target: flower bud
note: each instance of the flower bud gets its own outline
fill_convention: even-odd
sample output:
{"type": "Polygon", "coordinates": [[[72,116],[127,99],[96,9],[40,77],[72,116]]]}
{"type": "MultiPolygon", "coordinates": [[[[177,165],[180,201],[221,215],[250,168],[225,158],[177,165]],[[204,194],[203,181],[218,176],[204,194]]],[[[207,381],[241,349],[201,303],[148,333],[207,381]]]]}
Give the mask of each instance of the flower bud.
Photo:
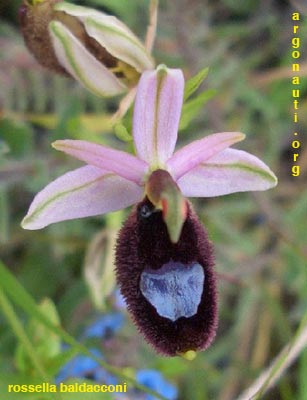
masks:
{"type": "Polygon", "coordinates": [[[27,46],[40,64],[51,69],[56,72],[67,74],[75,78],[89,90],[99,96],[113,96],[119,94],[136,85],[142,72],[147,69],[151,69],[155,66],[152,58],[138,38],[120,21],[116,18],[90,8],[79,6],[56,0],[24,0],[20,10],[20,25],[27,46]]]}
{"type": "Polygon", "coordinates": [[[187,215],[178,241],[174,243],[170,240],[166,225],[161,210],[155,208],[146,197],[131,213],[120,232],[116,248],[116,273],[119,286],[127,304],[127,308],[139,330],[150,344],[160,353],[170,356],[196,354],[193,352],[206,349],[211,343],[215,335],[217,326],[217,301],[216,278],[214,270],[213,253],[212,245],[209,241],[206,233],[189,203],[187,203],[187,215]]]}

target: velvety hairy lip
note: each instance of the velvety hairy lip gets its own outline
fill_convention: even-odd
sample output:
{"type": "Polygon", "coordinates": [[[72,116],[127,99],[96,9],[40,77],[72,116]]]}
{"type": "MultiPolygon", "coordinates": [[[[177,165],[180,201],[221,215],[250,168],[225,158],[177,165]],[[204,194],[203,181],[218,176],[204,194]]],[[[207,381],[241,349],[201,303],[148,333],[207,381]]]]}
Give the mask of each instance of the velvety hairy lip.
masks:
{"type": "MultiPolygon", "coordinates": [[[[177,243],[172,243],[169,238],[166,226],[161,212],[150,212],[154,207],[146,198],[134,208],[120,232],[116,247],[116,273],[121,292],[125,299],[128,310],[139,330],[150,344],[160,353],[170,356],[174,356],[192,350],[203,350],[209,346],[215,335],[217,327],[217,300],[216,279],[214,268],[213,248],[205,230],[200,223],[190,204],[188,203],[187,217],[183,226],[180,238],[177,243]],[[181,271],[183,265],[197,265],[196,269],[198,276],[203,274],[198,272],[201,267],[205,278],[202,287],[197,289],[201,294],[196,314],[190,316],[183,316],[174,320],[158,314],[162,313],[160,304],[153,305],[142,292],[142,274],[149,269],[152,274],[163,276],[162,265],[166,271],[170,259],[175,266],[176,271],[181,271]],[[147,212],[143,213],[144,208],[147,212]]],[[[169,311],[173,309],[169,301],[169,294],[156,293],[157,298],[164,295],[165,308],[169,311]]],[[[195,299],[190,299],[186,292],[184,298],[185,304],[191,302],[189,306],[195,307],[195,299]]]]}

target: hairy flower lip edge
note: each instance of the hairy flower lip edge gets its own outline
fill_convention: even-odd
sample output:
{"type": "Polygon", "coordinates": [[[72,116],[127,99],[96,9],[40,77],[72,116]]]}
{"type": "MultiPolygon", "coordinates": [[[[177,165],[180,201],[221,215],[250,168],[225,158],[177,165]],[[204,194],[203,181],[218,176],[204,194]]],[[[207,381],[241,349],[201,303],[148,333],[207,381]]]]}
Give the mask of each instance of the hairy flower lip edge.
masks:
{"type": "Polygon", "coordinates": [[[216,275],[214,268],[213,246],[209,239],[206,230],[200,222],[195,213],[191,204],[188,205],[188,216],[179,244],[170,244],[165,226],[161,225],[162,219],[161,215],[154,213],[150,217],[154,219],[148,223],[140,224],[136,230],[135,225],[139,218],[139,207],[149,202],[145,199],[133,209],[119,233],[116,251],[116,274],[120,289],[128,305],[128,309],[139,331],[143,336],[155,349],[159,354],[169,356],[184,356],[187,352],[192,350],[192,356],[195,351],[205,350],[212,342],[215,336],[218,323],[216,275]],[[158,315],[154,309],[139,291],[139,277],[145,266],[149,266],[155,270],[169,260],[178,261],[186,263],[197,262],[203,267],[206,276],[205,284],[197,314],[188,319],[179,318],[175,325],[171,320],[158,315]],[[162,330],[163,328],[163,341],[161,338],[162,330]],[[129,280],[130,285],[124,284],[129,280]]]}

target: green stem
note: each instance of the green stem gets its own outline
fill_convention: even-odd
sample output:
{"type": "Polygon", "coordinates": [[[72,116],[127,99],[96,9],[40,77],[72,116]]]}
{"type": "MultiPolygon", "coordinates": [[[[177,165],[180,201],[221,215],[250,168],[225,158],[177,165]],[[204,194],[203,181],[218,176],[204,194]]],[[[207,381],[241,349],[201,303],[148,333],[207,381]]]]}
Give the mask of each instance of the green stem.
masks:
{"type": "Polygon", "coordinates": [[[286,345],[273,362],[267,369],[263,371],[253,384],[238,397],[237,400],[258,400],[262,399],[265,393],[276,384],[279,379],[296,359],[297,359],[307,345],[307,312],[303,317],[300,325],[293,339],[286,345]]]}
{"type": "MultiPolygon", "coordinates": [[[[29,339],[26,333],[24,328],[20,322],[10,302],[2,290],[0,290],[0,307],[3,313],[7,319],[16,337],[20,342],[23,346],[28,356],[44,382],[51,382],[50,378],[46,372],[37,354],[33,345],[29,339]]],[[[49,396],[50,399],[61,399],[61,395],[50,393],[49,396]]]]}
{"type": "Polygon", "coordinates": [[[159,0],[150,0],[149,13],[149,24],[148,24],[146,36],[145,41],[145,46],[149,53],[153,52],[152,51],[156,35],[157,26],[158,14],[159,0]]]}

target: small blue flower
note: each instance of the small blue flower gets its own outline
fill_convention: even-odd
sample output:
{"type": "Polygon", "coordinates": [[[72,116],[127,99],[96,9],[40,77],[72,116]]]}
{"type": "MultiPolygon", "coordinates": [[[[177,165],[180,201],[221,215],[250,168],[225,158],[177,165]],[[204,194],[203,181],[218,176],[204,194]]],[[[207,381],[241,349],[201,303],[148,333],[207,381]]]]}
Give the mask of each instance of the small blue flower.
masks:
{"type": "MultiPolygon", "coordinates": [[[[98,362],[87,356],[83,355],[77,355],[66,363],[62,368],[57,376],[56,375],[55,381],[57,384],[65,381],[71,378],[94,378],[96,371],[101,368],[98,362]]],[[[102,355],[100,351],[96,349],[91,349],[90,352],[97,357],[102,358],[102,355]]]]}
{"type": "Polygon", "coordinates": [[[102,368],[98,368],[100,369],[96,370],[93,377],[94,381],[102,383],[109,385],[115,385],[119,383],[118,379],[113,375],[106,371],[102,368]]]}
{"type": "MultiPolygon", "coordinates": [[[[146,370],[139,370],[136,375],[137,382],[153,390],[162,395],[169,400],[176,400],[178,393],[177,388],[172,385],[164,379],[160,372],[153,370],[148,369],[146,370]]],[[[144,400],[157,400],[154,396],[147,394],[144,400]]]]}
{"type": "Polygon", "coordinates": [[[115,313],[111,314],[107,314],[100,317],[93,322],[85,331],[85,337],[89,338],[90,337],[104,338],[108,338],[118,331],[122,326],[124,322],[124,318],[123,314],[119,313],[115,313]]]}

